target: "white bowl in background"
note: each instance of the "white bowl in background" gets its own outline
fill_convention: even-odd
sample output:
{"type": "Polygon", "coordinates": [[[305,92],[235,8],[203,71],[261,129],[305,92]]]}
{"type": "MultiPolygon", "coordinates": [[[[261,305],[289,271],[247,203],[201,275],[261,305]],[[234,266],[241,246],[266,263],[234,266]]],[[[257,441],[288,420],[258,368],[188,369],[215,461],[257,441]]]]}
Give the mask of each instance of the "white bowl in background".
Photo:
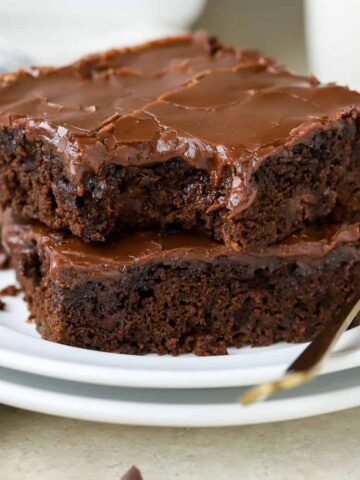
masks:
{"type": "Polygon", "coordinates": [[[311,71],[323,82],[334,82],[347,85],[354,89],[360,89],[360,0],[305,0],[305,6],[307,45],[311,71]]]}
{"type": "Polygon", "coordinates": [[[180,33],[187,30],[198,17],[206,4],[206,0],[58,0],[0,0],[0,36],[15,45],[37,64],[61,64],[73,61],[81,55],[118,46],[126,46],[156,38],[180,33]]]}

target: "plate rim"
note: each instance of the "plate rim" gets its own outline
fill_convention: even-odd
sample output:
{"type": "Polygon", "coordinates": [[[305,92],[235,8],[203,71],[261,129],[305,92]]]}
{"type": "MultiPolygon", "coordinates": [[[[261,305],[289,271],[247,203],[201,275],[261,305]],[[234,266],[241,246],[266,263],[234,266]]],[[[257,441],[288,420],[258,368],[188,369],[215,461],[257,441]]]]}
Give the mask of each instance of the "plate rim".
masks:
{"type": "MultiPolygon", "coordinates": [[[[187,388],[215,388],[234,387],[264,382],[273,379],[282,374],[288,365],[283,364],[255,367],[245,369],[241,367],[236,368],[232,367],[200,369],[191,371],[184,369],[151,369],[137,368],[133,369],[119,366],[108,366],[72,361],[68,362],[47,357],[45,362],[43,357],[30,355],[25,353],[12,351],[0,346],[0,366],[11,369],[42,376],[83,383],[91,383],[99,385],[118,386],[138,388],[178,389],[187,388]]],[[[330,374],[360,366],[360,351],[345,353],[339,352],[328,360],[322,368],[320,374],[330,374]]],[[[28,341],[44,342],[43,339],[32,338],[28,341]]],[[[60,345],[64,348],[69,349],[83,350],[78,348],[60,345]]],[[[119,354],[99,352],[108,355],[116,355],[119,359],[119,354]]],[[[298,348],[305,348],[305,344],[300,344],[298,348]]],[[[7,327],[0,326],[0,334],[2,329],[7,327]]],[[[207,360],[203,357],[198,360],[207,360]]],[[[23,334],[18,334],[29,339],[23,334]]],[[[87,354],[90,350],[84,350],[87,354]]],[[[126,355],[127,359],[132,356],[126,355]]]]}
{"type": "Polygon", "coordinates": [[[218,427],[257,424],[292,420],[349,409],[360,405],[360,384],[333,391],[275,400],[271,399],[265,402],[245,407],[237,403],[214,403],[210,405],[165,403],[132,401],[107,398],[95,398],[88,395],[78,395],[74,393],[49,391],[44,388],[40,388],[6,380],[0,379],[0,402],[10,406],[41,413],[83,420],[120,424],[165,427],[218,427]]]}

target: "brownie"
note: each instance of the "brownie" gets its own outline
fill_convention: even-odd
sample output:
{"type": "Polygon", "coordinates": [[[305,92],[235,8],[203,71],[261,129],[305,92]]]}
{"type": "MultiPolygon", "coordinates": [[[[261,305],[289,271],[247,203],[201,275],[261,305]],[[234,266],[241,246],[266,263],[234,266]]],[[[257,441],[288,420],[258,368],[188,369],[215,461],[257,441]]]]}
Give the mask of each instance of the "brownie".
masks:
{"type": "Polygon", "coordinates": [[[360,224],[329,225],[305,230],[303,234],[290,237],[280,244],[266,247],[253,253],[233,250],[204,236],[189,232],[162,235],[156,232],[142,231],[123,237],[117,235],[104,243],[86,243],[75,237],[51,231],[44,225],[23,221],[6,212],[3,228],[3,240],[6,248],[11,254],[13,264],[38,330],[45,339],[74,346],[105,351],[138,354],[152,352],[176,355],[187,351],[200,355],[226,354],[228,347],[245,345],[262,346],[282,341],[301,342],[310,340],[327,325],[345,303],[356,294],[360,284],[360,224]]]}
{"type": "Polygon", "coordinates": [[[196,229],[232,248],[260,248],[303,230],[307,224],[327,215],[339,204],[352,213],[360,208],[359,94],[337,85],[320,85],[316,79],[293,75],[260,53],[222,46],[217,40],[204,34],[199,33],[150,43],[132,49],[116,50],[84,58],[72,65],[56,69],[36,69],[0,77],[0,203],[28,219],[37,219],[54,229],[66,229],[86,241],[103,241],[113,232],[127,232],[133,229],[196,229]]]}

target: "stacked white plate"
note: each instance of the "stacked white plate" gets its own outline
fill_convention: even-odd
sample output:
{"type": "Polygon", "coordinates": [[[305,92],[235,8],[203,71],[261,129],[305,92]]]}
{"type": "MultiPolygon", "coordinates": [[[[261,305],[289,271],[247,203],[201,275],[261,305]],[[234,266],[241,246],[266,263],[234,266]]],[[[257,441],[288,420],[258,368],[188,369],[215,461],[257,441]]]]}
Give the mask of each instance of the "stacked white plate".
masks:
{"type": "MultiPolygon", "coordinates": [[[[197,357],[190,355],[176,357],[151,355],[143,356],[112,354],[73,348],[44,341],[38,335],[33,324],[26,323],[28,314],[21,296],[5,298],[7,309],[0,313],[0,403],[40,412],[75,418],[116,423],[161,426],[219,426],[258,423],[298,418],[340,410],[360,405],[360,326],[345,333],[321,374],[315,381],[298,389],[286,392],[267,401],[246,407],[242,406],[237,399],[250,385],[278,378],[305,346],[281,344],[272,347],[233,349],[228,356],[208,357],[197,357]]],[[[13,271],[1,271],[0,276],[0,288],[15,282],[13,271]]]]}

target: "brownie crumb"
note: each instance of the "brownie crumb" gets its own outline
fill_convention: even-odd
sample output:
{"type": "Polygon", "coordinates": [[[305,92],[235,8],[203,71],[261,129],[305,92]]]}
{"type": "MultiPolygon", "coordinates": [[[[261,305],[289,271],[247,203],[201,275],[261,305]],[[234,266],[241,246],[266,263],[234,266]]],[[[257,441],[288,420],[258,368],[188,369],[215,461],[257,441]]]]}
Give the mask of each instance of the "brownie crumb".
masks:
{"type": "Polygon", "coordinates": [[[142,476],[138,468],[134,466],[133,466],[124,474],[126,475],[122,476],[121,480],[143,480],[142,476]]]}
{"type": "Polygon", "coordinates": [[[5,301],[4,303],[1,299],[0,301],[0,311],[4,311],[6,308],[6,306],[5,301]]]}
{"type": "Polygon", "coordinates": [[[0,290],[0,296],[17,296],[21,289],[14,285],[9,285],[0,290]]]}

